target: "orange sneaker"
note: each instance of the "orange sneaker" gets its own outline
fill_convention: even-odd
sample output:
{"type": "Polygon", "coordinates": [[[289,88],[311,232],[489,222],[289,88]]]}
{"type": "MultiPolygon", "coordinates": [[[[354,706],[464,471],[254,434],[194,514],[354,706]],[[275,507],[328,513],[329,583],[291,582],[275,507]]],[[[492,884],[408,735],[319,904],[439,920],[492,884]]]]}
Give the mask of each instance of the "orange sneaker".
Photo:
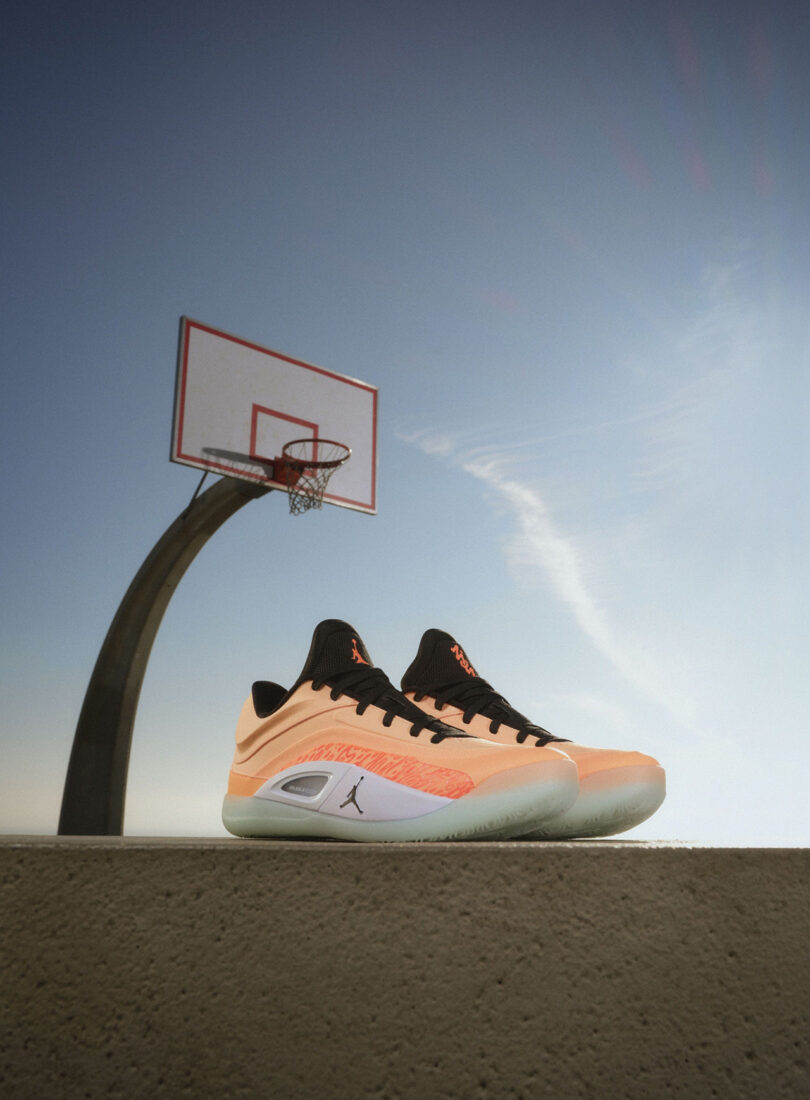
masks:
{"type": "Polygon", "coordinates": [[[548,747],[529,757],[520,747],[499,745],[468,735],[428,715],[403,696],[373,664],[357,632],[345,622],[327,619],[316,628],[304,669],[290,691],[270,682],[256,682],[242,710],[236,730],[236,749],[223,808],[223,821],[229,832],[242,837],[320,837],[364,841],[403,841],[510,835],[534,828],[572,805],[578,793],[577,769],[565,754],[548,747]]]}
{"type": "Polygon", "coordinates": [[[450,634],[431,628],[422,637],[417,656],[402,678],[402,691],[428,714],[480,738],[506,743],[529,745],[536,751],[547,751],[550,746],[564,752],[578,767],[579,794],[575,802],[565,810],[524,832],[524,839],[562,839],[608,836],[628,830],[653,815],[665,798],[665,772],[656,759],[638,752],[611,750],[581,746],[555,736],[526,719],[478,675],[461,647],[450,634]]]}

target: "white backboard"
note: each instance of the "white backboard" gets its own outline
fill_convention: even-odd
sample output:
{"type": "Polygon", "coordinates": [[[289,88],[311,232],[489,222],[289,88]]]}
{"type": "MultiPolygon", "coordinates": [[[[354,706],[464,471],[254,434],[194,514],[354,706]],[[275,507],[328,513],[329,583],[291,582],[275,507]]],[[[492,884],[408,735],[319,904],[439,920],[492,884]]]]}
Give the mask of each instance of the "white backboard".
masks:
{"type": "Polygon", "coordinates": [[[377,424],[378,388],[296,359],[183,317],[180,329],[171,460],[232,477],[264,483],[285,491],[287,486],[273,479],[272,461],[281,455],[284,443],[303,438],[334,440],[351,447],[351,458],[332,475],[323,499],[329,503],[370,513],[376,512],[377,424]]]}

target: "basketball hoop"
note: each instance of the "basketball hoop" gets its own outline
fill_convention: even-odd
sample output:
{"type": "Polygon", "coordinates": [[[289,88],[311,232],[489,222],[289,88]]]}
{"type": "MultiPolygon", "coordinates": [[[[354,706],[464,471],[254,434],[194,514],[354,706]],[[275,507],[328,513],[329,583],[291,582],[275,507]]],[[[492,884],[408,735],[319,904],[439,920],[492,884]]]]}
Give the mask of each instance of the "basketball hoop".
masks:
{"type": "Polygon", "coordinates": [[[276,478],[286,483],[289,494],[289,508],[291,514],[298,515],[314,508],[321,508],[326,487],[331,475],[350,458],[352,449],[337,441],[314,438],[293,440],[284,445],[281,458],[276,460],[276,478]]]}

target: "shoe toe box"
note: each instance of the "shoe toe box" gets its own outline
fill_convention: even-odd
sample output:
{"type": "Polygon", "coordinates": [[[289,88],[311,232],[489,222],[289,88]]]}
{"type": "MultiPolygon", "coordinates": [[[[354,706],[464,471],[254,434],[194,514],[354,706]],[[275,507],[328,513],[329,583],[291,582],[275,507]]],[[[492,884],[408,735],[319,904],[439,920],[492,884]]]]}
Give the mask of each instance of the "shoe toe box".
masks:
{"type": "Polygon", "coordinates": [[[651,756],[637,751],[607,749],[566,743],[559,746],[577,765],[580,781],[604,773],[614,773],[626,769],[648,768],[653,769],[661,768],[659,762],[651,756]]]}

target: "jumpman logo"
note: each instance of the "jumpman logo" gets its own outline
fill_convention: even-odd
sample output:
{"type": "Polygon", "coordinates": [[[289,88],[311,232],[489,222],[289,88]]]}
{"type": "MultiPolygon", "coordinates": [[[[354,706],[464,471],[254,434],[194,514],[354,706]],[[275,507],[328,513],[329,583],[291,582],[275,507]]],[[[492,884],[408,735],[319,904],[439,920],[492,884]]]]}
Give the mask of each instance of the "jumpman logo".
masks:
{"type": "Polygon", "coordinates": [[[367,665],[369,663],[360,653],[358,647],[357,639],[353,637],[352,640],[352,658],[354,662],[367,665]]]}
{"type": "Polygon", "coordinates": [[[339,808],[343,808],[349,804],[354,804],[359,813],[363,815],[364,811],[359,806],[356,800],[356,796],[357,790],[364,777],[362,776],[354,785],[345,801],[341,803],[339,808]]]}

